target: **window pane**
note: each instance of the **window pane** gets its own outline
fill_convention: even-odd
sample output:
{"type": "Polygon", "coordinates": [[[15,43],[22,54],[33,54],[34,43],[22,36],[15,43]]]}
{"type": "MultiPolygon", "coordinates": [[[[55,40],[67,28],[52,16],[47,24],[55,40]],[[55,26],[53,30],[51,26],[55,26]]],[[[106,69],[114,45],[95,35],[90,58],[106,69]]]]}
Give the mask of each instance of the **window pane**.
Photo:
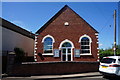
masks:
{"type": "Polygon", "coordinates": [[[83,55],[83,53],[90,53],[90,50],[81,50],[83,55]]]}
{"type": "Polygon", "coordinates": [[[62,52],[64,56],[66,52],[66,49],[62,49],[62,52]]]}
{"type": "Polygon", "coordinates": [[[81,45],[89,45],[89,42],[85,41],[81,41],[81,45]]]}
{"type": "Polygon", "coordinates": [[[70,43],[66,42],[61,46],[64,47],[72,47],[70,43]]]}
{"type": "Polygon", "coordinates": [[[52,50],[44,50],[44,53],[52,53],[52,50]]]}
{"type": "Polygon", "coordinates": [[[45,39],[44,42],[44,53],[52,53],[52,49],[53,45],[52,39],[49,37],[45,39]]]}
{"type": "Polygon", "coordinates": [[[86,42],[86,45],[89,45],[89,42],[86,42]]]}
{"type": "Polygon", "coordinates": [[[89,46],[81,46],[81,49],[90,49],[89,46]]]}
{"type": "Polygon", "coordinates": [[[103,63],[113,63],[111,62],[115,63],[116,60],[111,58],[104,58],[100,61],[103,63]]]}
{"type": "Polygon", "coordinates": [[[89,38],[85,37],[84,36],[81,40],[81,52],[82,54],[86,53],[90,53],[90,45],[89,38]]]}
{"type": "Polygon", "coordinates": [[[88,41],[90,40],[86,37],[84,37],[80,40],[83,41],[88,41]]]}
{"type": "Polygon", "coordinates": [[[47,50],[52,49],[52,46],[46,46],[45,45],[44,50],[47,50]]]}
{"type": "Polygon", "coordinates": [[[71,53],[71,49],[68,49],[68,53],[71,53]]]}
{"type": "Polygon", "coordinates": [[[46,41],[45,40],[44,45],[52,45],[52,42],[48,42],[46,41]]]}
{"type": "Polygon", "coordinates": [[[51,41],[53,40],[49,37],[44,40],[45,41],[51,41]]]}

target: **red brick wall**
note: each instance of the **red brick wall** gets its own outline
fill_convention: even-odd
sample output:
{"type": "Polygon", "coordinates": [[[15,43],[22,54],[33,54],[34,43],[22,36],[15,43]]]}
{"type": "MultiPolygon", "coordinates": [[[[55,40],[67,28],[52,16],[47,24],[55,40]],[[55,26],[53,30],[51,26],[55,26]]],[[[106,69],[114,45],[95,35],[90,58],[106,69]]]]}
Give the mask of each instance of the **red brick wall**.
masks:
{"type": "MultiPolygon", "coordinates": [[[[98,53],[97,47],[98,47],[97,41],[98,42],[96,37],[95,35],[96,31],[91,28],[90,25],[89,25],[81,18],[70,9],[68,8],[63,12],[53,21],[41,32],[39,34],[37,37],[38,37],[37,40],[38,43],[36,45],[37,48],[36,53],[43,53],[43,45],[42,40],[45,36],[49,34],[50,35],[54,37],[55,41],[54,45],[53,43],[53,48],[55,49],[59,49],[60,43],[66,39],[67,39],[73,42],[75,49],[80,49],[80,47],[79,38],[85,34],[89,36],[89,38],[90,36],[92,40],[91,47],[92,55],[90,56],[82,56],[79,58],[75,58],[72,60],[77,61],[96,61],[98,57],[97,55],[98,53]],[[69,23],[69,26],[64,26],[64,23],[67,22],[69,23]]],[[[52,56],[47,57],[43,56],[44,58],[43,62],[44,61],[59,61],[62,59],[58,58],[55,58],[52,56]]],[[[40,57],[39,56],[35,56],[37,57],[37,61],[41,61],[40,57]]]]}
{"type": "Polygon", "coordinates": [[[46,62],[46,63],[44,62],[42,63],[33,63],[19,64],[13,65],[12,69],[6,74],[13,76],[26,76],[30,75],[29,76],[35,75],[39,75],[54,74],[65,74],[76,73],[87,72],[91,72],[98,71],[98,64],[100,63],[96,62],[46,62]],[[88,67],[89,65],[89,69],[88,67]]]}

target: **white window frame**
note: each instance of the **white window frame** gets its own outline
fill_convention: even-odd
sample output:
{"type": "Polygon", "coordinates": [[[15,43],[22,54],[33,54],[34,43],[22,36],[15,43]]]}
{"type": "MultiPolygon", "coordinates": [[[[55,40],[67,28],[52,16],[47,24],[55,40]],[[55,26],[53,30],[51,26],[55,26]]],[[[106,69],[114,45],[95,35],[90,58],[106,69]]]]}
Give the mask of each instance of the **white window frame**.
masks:
{"type": "MultiPolygon", "coordinates": [[[[73,42],[67,39],[66,39],[60,43],[59,48],[60,50],[64,48],[64,47],[61,46],[66,42],[70,43],[72,47],[67,47],[70,48],[71,48],[71,61],[73,61],[73,53],[72,55],[74,47],[74,46],[73,42]]],[[[62,58],[63,54],[61,54],[61,60],[62,62],[62,58]]],[[[66,48],[66,47],[65,46],[65,48],[66,48]]]]}
{"type": "Polygon", "coordinates": [[[48,37],[52,38],[54,44],[55,40],[54,37],[50,35],[46,35],[44,38],[43,36],[42,43],[44,43],[44,40],[48,37]]]}
{"type": "Polygon", "coordinates": [[[74,48],[74,46],[73,42],[67,39],[66,39],[60,43],[59,49],[62,48],[62,44],[66,43],[64,42],[69,42],[70,43],[72,47],[70,48],[74,48]]]}
{"type": "MultiPolygon", "coordinates": [[[[50,35],[46,35],[42,40],[43,45],[44,44],[44,40],[49,37],[51,38],[53,42],[52,43],[52,53],[44,53],[42,55],[54,55],[53,52],[53,45],[55,41],[54,37],[50,35]]],[[[43,52],[44,52],[44,48],[43,48],[43,52]]],[[[42,46],[44,47],[44,45],[42,46]]]]}
{"type": "MultiPolygon", "coordinates": [[[[85,34],[79,38],[79,43],[81,43],[81,39],[84,37],[87,37],[88,38],[90,42],[89,41],[89,45],[90,49],[89,47],[90,53],[79,54],[82,55],[92,55],[91,51],[91,47],[92,39],[87,35],[85,34]]],[[[80,46],[81,48],[81,45],[80,46]]]]}

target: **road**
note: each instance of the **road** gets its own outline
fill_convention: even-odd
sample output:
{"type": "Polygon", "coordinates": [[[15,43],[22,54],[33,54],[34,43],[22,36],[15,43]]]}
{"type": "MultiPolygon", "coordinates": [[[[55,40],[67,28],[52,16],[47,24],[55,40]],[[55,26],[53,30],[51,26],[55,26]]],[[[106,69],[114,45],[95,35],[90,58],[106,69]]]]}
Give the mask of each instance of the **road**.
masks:
{"type": "Polygon", "coordinates": [[[110,79],[106,78],[103,78],[103,76],[95,76],[91,77],[83,77],[71,78],[57,79],[42,79],[36,78],[24,77],[20,78],[22,77],[9,78],[4,78],[1,80],[120,80],[120,79],[116,78],[108,78],[110,79]]]}

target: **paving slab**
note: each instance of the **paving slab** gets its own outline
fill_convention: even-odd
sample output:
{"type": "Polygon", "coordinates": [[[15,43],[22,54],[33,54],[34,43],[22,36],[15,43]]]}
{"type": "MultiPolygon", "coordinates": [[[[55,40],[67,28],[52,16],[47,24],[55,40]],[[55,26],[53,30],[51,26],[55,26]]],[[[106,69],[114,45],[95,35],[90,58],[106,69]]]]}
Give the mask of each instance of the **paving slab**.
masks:
{"type": "Polygon", "coordinates": [[[72,74],[58,75],[43,75],[37,76],[23,77],[6,77],[9,78],[25,78],[38,79],[40,80],[45,79],[56,79],[69,78],[75,78],[79,77],[77,78],[84,77],[89,77],[96,76],[100,76],[102,75],[98,72],[91,72],[87,73],[84,73],[72,74]]]}

